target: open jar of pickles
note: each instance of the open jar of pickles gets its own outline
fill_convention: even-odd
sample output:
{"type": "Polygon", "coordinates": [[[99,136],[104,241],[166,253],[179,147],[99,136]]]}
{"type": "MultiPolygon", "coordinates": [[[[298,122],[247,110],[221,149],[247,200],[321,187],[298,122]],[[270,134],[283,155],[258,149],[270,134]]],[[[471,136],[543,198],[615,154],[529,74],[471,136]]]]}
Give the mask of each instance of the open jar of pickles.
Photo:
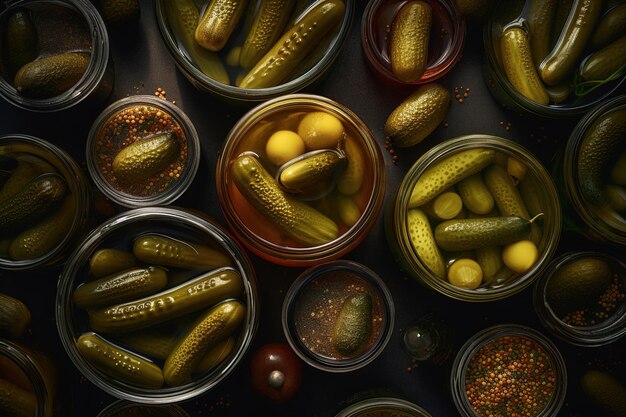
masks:
{"type": "Polygon", "coordinates": [[[182,401],[204,393],[228,376],[242,359],[250,345],[258,324],[256,283],[251,264],[242,249],[215,224],[187,212],[171,208],[162,207],[135,209],[114,217],[92,232],[73,253],[62,272],[57,293],[56,323],[64,348],[74,363],[87,379],[106,392],[120,399],[149,404],[162,404],[182,401]]]}
{"type": "Polygon", "coordinates": [[[361,242],[372,227],[380,211],[384,196],[385,169],[381,152],[372,133],[356,115],[342,105],[324,97],[300,94],[284,96],[267,102],[251,110],[231,130],[219,155],[216,171],[217,191],[221,207],[228,223],[243,243],[256,254],[274,263],[293,266],[304,266],[340,257],[361,242]]]}
{"type": "Polygon", "coordinates": [[[504,298],[520,291],[532,283],[545,268],[556,250],[561,229],[560,206],[556,189],[547,171],[531,153],[519,145],[506,139],[484,135],[467,135],[445,141],[428,151],[412,166],[400,185],[394,201],[389,207],[385,223],[388,242],[401,268],[427,286],[447,296],[464,301],[490,301],[504,298]]]}

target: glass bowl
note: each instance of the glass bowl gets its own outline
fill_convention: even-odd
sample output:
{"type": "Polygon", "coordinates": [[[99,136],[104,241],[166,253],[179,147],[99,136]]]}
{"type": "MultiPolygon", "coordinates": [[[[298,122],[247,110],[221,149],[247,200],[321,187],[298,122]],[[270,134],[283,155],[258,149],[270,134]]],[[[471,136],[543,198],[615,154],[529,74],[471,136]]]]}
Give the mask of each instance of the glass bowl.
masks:
{"type": "MultiPolygon", "coordinates": [[[[613,183],[614,179],[610,178],[612,169],[623,172],[624,168],[613,168],[620,166],[618,161],[626,161],[626,147],[621,140],[610,140],[605,127],[611,125],[615,135],[626,135],[626,95],[621,95],[604,102],[585,115],[578,123],[572,132],[566,144],[563,160],[563,177],[565,190],[575,222],[583,228],[583,232],[591,239],[599,242],[626,245],[626,207],[619,207],[626,203],[626,184],[613,183]],[[602,162],[601,172],[590,174],[584,164],[595,155],[603,155],[607,157],[602,162]],[[617,201],[609,194],[603,194],[601,198],[591,201],[589,190],[597,189],[604,193],[608,193],[609,186],[617,190],[617,201]],[[592,148],[595,142],[607,145],[608,152],[592,148]],[[602,177],[598,180],[594,180],[597,174],[602,177]],[[595,131],[600,132],[593,137],[595,131]]],[[[621,136],[610,136],[614,138],[621,136]]]]}
{"type": "MultiPolygon", "coordinates": [[[[563,85],[553,88],[552,92],[548,91],[548,95],[561,98],[551,100],[551,104],[543,105],[529,99],[520,93],[511,83],[503,70],[500,41],[505,26],[512,22],[527,31],[529,27],[528,19],[519,17],[525,4],[523,0],[512,2],[499,2],[491,18],[485,25],[483,31],[483,40],[485,55],[483,66],[483,74],[489,89],[496,100],[506,108],[524,114],[553,119],[573,118],[581,116],[600,103],[623,89],[626,84],[626,73],[616,76],[613,80],[581,97],[574,96],[574,76],[570,77],[563,85]],[[567,98],[563,98],[562,91],[568,89],[564,87],[568,87],[570,92],[567,98]],[[560,101],[557,105],[556,101],[560,101]]],[[[593,51],[587,46],[580,61],[581,61],[593,51]]],[[[582,87],[582,83],[577,83],[579,91],[582,87]]],[[[562,14],[557,9],[557,15],[562,14]]],[[[557,18],[549,21],[554,22],[557,18]]]]}
{"type": "Polygon", "coordinates": [[[613,256],[598,252],[585,251],[587,252],[570,252],[562,255],[552,261],[542,276],[535,284],[533,298],[535,310],[542,323],[552,334],[573,345],[591,347],[599,346],[614,342],[626,334],[626,301],[624,297],[624,289],[626,285],[626,264],[613,256]],[[577,294],[575,287],[570,287],[571,283],[575,283],[580,289],[577,294]]]}
{"type": "Polygon", "coordinates": [[[361,119],[343,105],[321,96],[299,94],[281,97],[261,104],[244,115],[230,131],[218,157],[216,171],[217,191],[221,208],[230,227],[245,246],[257,255],[274,263],[291,266],[306,266],[340,257],[358,245],[372,228],[380,212],[384,196],[385,170],[382,154],[374,136],[361,119]],[[326,151],[325,155],[334,159],[322,165],[330,168],[324,172],[333,174],[331,178],[318,177],[311,169],[294,168],[301,178],[312,179],[325,178],[312,184],[320,193],[311,191],[311,187],[294,190],[281,188],[276,180],[268,177],[277,175],[280,169],[296,159],[288,159],[296,155],[283,154],[284,149],[295,149],[303,156],[315,152],[326,151]],[[269,188],[258,191],[250,179],[258,169],[269,188]],[[304,141],[296,132],[300,128],[306,138],[331,138],[325,144],[323,139],[311,139],[306,147],[304,141]],[[281,137],[299,146],[294,147],[281,145],[281,137]],[[330,126],[334,126],[327,136],[317,134],[330,126]],[[337,156],[337,150],[343,147],[345,158],[337,156]],[[326,148],[310,151],[308,145],[326,148]],[[287,208],[283,215],[277,202],[287,208]],[[245,172],[250,166],[255,172],[245,172]],[[268,154],[268,146],[273,147],[268,154]]]}
{"type": "Polygon", "coordinates": [[[545,417],[555,417],[563,404],[567,390],[567,378],[566,365],[562,356],[554,344],[540,333],[528,327],[514,324],[503,324],[494,326],[476,333],[462,346],[453,363],[450,382],[453,400],[461,416],[466,417],[477,417],[487,415],[475,409],[472,394],[476,390],[488,397],[483,403],[494,397],[498,400],[494,404],[488,403],[483,406],[508,407],[523,411],[529,415],[545,417]],[[498,390],[503,384],[491,379],[501,380],[506,377],[508,393],[504,398],[497,398],[498,390]],[[532,403],[528,404],[518,400],[523,396],[529,396],[532,403]],[[475,384],[481,384],[477,390],[475,384]],[[532,373],[528,375],[523,372],[532,373]]]}
{"type": "Polygon", "coordinates": [[[4,340],[0,340],[0,383],[2,383],[2,391],[8,395],[14,395],[23,399],[20,404],[26,408],[18,411],[34,417],[53,417],[59,410],[59,404],[56,399],[56,371],[51,361],[41,353],[30,349],[22,345],[4,340]]]}
{"type": "Polygon", "coordinates": [[[109,40],[105,25],[100,15],[92,3],[86,0],[56,0],[52,1],[30,0],[11,1],[9,6],[0,13],[0,31],[4,37],[5,27],[9,25],[9,18],[19,13],[19,19],[16,24],[27,28],[34,27],[36,32],[30,39],[35,39],[36,46],[21,46],[16,62],[0,62],[0,95],[9,103],[23,109],[39,112],[52,112],[71,108],[82,102],[95,103],[104,102],[112,90],[114,75],[109,53],[109,40]],[[91,56],[84,72],[76,82],[61,93],[56,91],[42,93],[41,90],[29,94],[19,93],[14,84],[14,75],[21,66],[36,59],[40,59],[69,52],[86,52],[91,56]],[[27,55],[27,50],[33,51],[27,55]]]}
{"type": "Polygon", "coordinates": [[[402,399],[391,397],[376,397],[360,401],[349,406],[342,410],[336,417],[390,417],[394,416],[403,417],[431,417],[429,413],[417,405],[402,399]]]}
{"type": "Polygon", "coordinates": [[[99,413],[97,417],[137,417],[141,416],[146,417],[190,417],[180,406],[174,404],[166,405],[141,405],[126,401],[119,400],[109,405],[99,413]]]}
{"type": "Polygon", "coordinates": [[[385,222],[387,240],[401,269],[426,286],[454,299],[475,302],[491,301],[505,298],[526,288],[543,272],[556,250],[561,232],[561,214],[557,191],[548,172],[534,155],[520,145],[502,138],[486,135],[466,135],[445,141],[429,150],[410,168],[400,185],[394,200],[388,207],[385,222]],[[516,232],[506,226],[509,221],[520,224],[516,232]],[[484,223],[480,218],[496,219],[494,223],[484,223]],[[516,260],[527,259],[526,265],[516,265],[516,260]],[[512,174],[517,176],[518,184],[514,182],[512,174]],[[503,239],[495,237],[500,232],[503,239]]]}
{"type": "Polygon", "coordinates": [[[168,207],[136,208],[118,215],[92,231],[71,255],[62,272],[57,290],[56,321],[63,346],[77,368],[90,382],[118,399],[148,404],[162,404],[183,401],[205,393],[231,374],[247,352],[258,325],[258,299],[256,281],[251,263],[242,249],[216,224],[183,210],[168,207]],[[118,291],[124,298],[109,298],[126,280],[130,280],[130,292],[118,291]],[[132,277],[139,277],[142,282],[157,282],[158,286],[134,284],[132,277]],[[215,322],[223,319],[224,326],[215,326],[215,322]],[[177,350],[174,345],[179,342],[183,348],[177,350]],[[185,349],[198,340],[195,348],[185,349]],[[185,352],[195,352],[189,356],[180,356],[185,352]],[[101,351],[111,356],[100,357],[101,351]]]}
{"type": "Polygon", "coordinates": [[[348,372],[364,367],[375,359],[384,349],[392,335],[395,316],[394,304],[391,295],[383,281],[377,274],[363,265],[349,261],[339,260],[325,263],[309,268],[298,277],[289,289],[283,302],[282,315],[283,330],[288,341],[295,353],[311,366],[329,372],[348,372]]]}
{"type": "Polygon", "coordinates": [[[454,1],[450,0],[426,0],[432,11],[432,22],[428,46],[429,54],[428,60],[424,74],[417,81],[404,81],[398,78],[394,73],[391,66],[389,39],[392,24],[399,10],[406,4],[409,0],[371,0],[368,4],[363,15],[361,25],[361,37],[363,49],[368,63],[375,73],[383,80],[393,84],[410,85],[423,84],[435,81],[448,73],[461,58],[465,35],[465,20],[458,10],[454,1]]]}
{"type": "MultiPolygon", "coordinates": [[[[168,20],[168,2],[164,0],[155,1],[157,21],[164,43],[174,58],[179,69],[195,88],[230,102],[252,104],[302,90],[311,86],[328,72],[338,55],[349,33],[355,11],[355,0],[332,0],[332,3],[344,2],[345,12],[336,27],[320,40],[317,47],[296,67],[288,78],[273,86],[260,88],[238,88],[238,81],[248,71],[239,66],[239,51],[245,40],[255,11],[262,1],[251,1],[225,46],[218,53],[210,53],[197,45],[191,37],[186,43],[183,36],[177,36],[173,27],[175,23],[168,20]],[[203,62],[210,68],[203,72],[197,62],[203,62]],[[206,75],[206,71],[213,75],[206,75]]],[[[323,2],[319,0],[306,0],[297,3],[295,7],[285,6],[293,10],[285,27],[290,27],[295,21],[299,23],[307,11],[323,2]]]]}
{"type": "Polygon", "coordinates": [[[180,197],[190,185],[194,178],[198,168],[200,159],[200,144],[197,132],[190,119],[176,106],[165,100],[147,95],[137,95],[118,100],[103,110],[91,127],[87,140],[86,151],[87,166],[91,177],[102,193],[116,203],[128,207],[141,207],[168,204],[180,197]]]}
{"type": "Polygon", "coordinates": [[[19,195],[28,196],[26,203],[28,207],[36,207],[29,203],[35,201],[35,196],[40,196],[45,212],[18,206],[17,223],[9,223],[1,233],[0,244],[0,269],[17,270],[29,270],[57,264],[63,261],[76,240],[82,236],[89,218],[91,202],[88,181],[82,170],[70,155],[62,149],[42,139],[22,134],[0,135],[0,201],[3,201],[4,216],[9,216],[7,205],[13,206],[19,195]],[[57,190],[53,196],[44,190],[57,190]],[[26,216],[21,216],[27,210],[31,212],[26,216]]]}

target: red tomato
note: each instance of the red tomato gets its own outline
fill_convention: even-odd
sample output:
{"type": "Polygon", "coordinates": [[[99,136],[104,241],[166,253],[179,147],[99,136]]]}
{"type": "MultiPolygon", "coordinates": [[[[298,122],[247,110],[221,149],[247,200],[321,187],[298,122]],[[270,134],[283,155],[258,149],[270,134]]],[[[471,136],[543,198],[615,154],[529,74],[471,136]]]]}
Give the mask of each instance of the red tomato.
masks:
{"type": "Polygon", "coordinates": [[[276,343],[272,343],[263,346],[253,353],[251,359],[251,378],[253,389],[277,403],[283,403],[290,399],[297,391],[301,383],[302,369],[302,365],[300,360],[288,345],[276,343]]]}

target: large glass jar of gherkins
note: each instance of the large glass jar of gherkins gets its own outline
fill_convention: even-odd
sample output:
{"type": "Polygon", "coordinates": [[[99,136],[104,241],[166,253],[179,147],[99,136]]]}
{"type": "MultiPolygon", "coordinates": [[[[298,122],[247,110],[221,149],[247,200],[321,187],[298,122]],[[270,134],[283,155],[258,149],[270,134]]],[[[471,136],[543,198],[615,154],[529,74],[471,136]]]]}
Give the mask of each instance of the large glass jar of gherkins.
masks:
{"type": "Polygon", "coordinates": [[[283,0],[238,2],[236,7],[231,8],[228,1],[199,2],[192,0],[157,0],[155,4],[157,21],[164,43],[174,58],[179,69],[196,88],[227,100],[242,103],[260,102],[286,94],[299,91],[312,85],[326,74],[337,57],[350,30],[356,4],[355,0],[283,0]],[[233,13],[218,14],[223,7],[233,13]],[[198,8],[198,2],[208,7],[198,8]]]}
{"type": "Polygon", "coordinates": [[[626,14],[626,7],[596,0],[552,1],[517,0],[512,2],[499,2],[490,20],[484,27],[483,36],[485,55],[483,72],[491,92],[502,105],[517,112],[549,118],[580,117],[603,100],[607,99],[623,89],[626,81],[626,33],[621,22],[626,14]]]}
{"type": "Polygon", "coordinates": [[[626,144],[623,139],[626,134],[626,95],[621,95],[599,105],[580,120],[574,129],[567,143],[563,160],[563,177],[567,199],[571,203],[568,207],[568,215],[577,225],[582,227],[584,234],[596,241],[626,245],[626,144]]]}
{"type": "Polygon", "coordinates": [[[0,223],[0,269],[27,270],[57,264],[63,261],[74,243],[84,233],[90,211],[90,195],[87,179],[82,170],[70,155],[60,148],[42,139],[22,134],[8,134],[0,137],[0,206],[3,214],[0,223]]]}
{"type": "Polygon", "coordinates": [[[228,376],[241,361],[249,347],[258,325],[258,303],[256,282],[251,263],[242,248],[215,223],[180,209],[164,207],[152,207],[132,210],[116,216],[91,232],[73,253],[62,271],[57,293],[56,323],[63,346],[73,362],[86,378],[102,390],[119,399],[148,404],[166,404],[190,399],[208,391],[228,376]]]}
{"type": "Polygon", "coordinates": [[[557,191],[548,173],[535,156],[518,144],[502,138],[486,135],[466,135],[446,141],[434,147],[417,160],[401,182],[395,198],[388,207],[385,222],[387,240],[401,268],[425,285],[449,297],[465,301],[477,302],[498,300],[516,293],[530,285],[546,267],[557,247],[561,229],[561,214],[557,191]]]}

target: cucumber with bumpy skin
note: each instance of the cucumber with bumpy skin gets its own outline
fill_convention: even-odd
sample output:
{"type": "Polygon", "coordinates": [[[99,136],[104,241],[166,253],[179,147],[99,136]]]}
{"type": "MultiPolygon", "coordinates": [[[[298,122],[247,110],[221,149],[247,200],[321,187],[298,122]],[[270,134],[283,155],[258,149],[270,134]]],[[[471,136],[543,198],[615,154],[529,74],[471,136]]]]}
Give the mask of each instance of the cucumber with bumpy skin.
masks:
{"type": "Polygon", "coordinates": [[[515,216],[508,216],[506,217],[489,217],[466,219],[450,220],[439,223],[435,229],[434,234],[437,245],[444,250],[453,251],[457,251],[472,250],[484,247],[505,245],[525,239],[530,236],[531,228],[531,221],[515,216]]]}
{"type": "Polygon", "coordinates": [[[209,51],[217,52],[223,48],[237,25],[246,7],[247,0],[211,0],[206,8],[202,17],[195,30],[195,39],[198,44],[209,51]]]}
{"type": "Polygon", "coordinates": [[[7,417],[34,417],[37,413],[37,400],[34,394],[25,390],[10,382],[0,378],[0,415],[7,417]]]}
{"type": "Polygon", "coordinates": [[[519,191],[508,174],[505,168],[494,164],[485,171],[484,176],[484,180],[492,195],[499,210],[501,215],[506,216],[517,216],[526,219],[530,219],[528,211],[519,191]]]}
{"type": "Polygon", "coordinates": [[[30,311],[26,305],[21,301],[13,297],[0,293],[0,334],[15,338],[20,337],[24,332],[30,323],[31,317],[30,311]]]}
{"type": "Polygon", "coordinates": [[[423,211],[419,209],[410,209],[407,214],[407,227],[412,245],[422,262],[436,275],[441,278],[445,277],[446,266],[442,255],[436,243],[427,217],[423,211]]]}
{"type": "Polygon", "coordinates": [[[137,237],[133,244],[133,253],[136,258],[146,263],[152,264],[187,269],[206,268],[218,268],[232,265],[232,261],[229,256],[220,251],[200,244],[188,242],[156,234],[148,234],[137,237]]]}

